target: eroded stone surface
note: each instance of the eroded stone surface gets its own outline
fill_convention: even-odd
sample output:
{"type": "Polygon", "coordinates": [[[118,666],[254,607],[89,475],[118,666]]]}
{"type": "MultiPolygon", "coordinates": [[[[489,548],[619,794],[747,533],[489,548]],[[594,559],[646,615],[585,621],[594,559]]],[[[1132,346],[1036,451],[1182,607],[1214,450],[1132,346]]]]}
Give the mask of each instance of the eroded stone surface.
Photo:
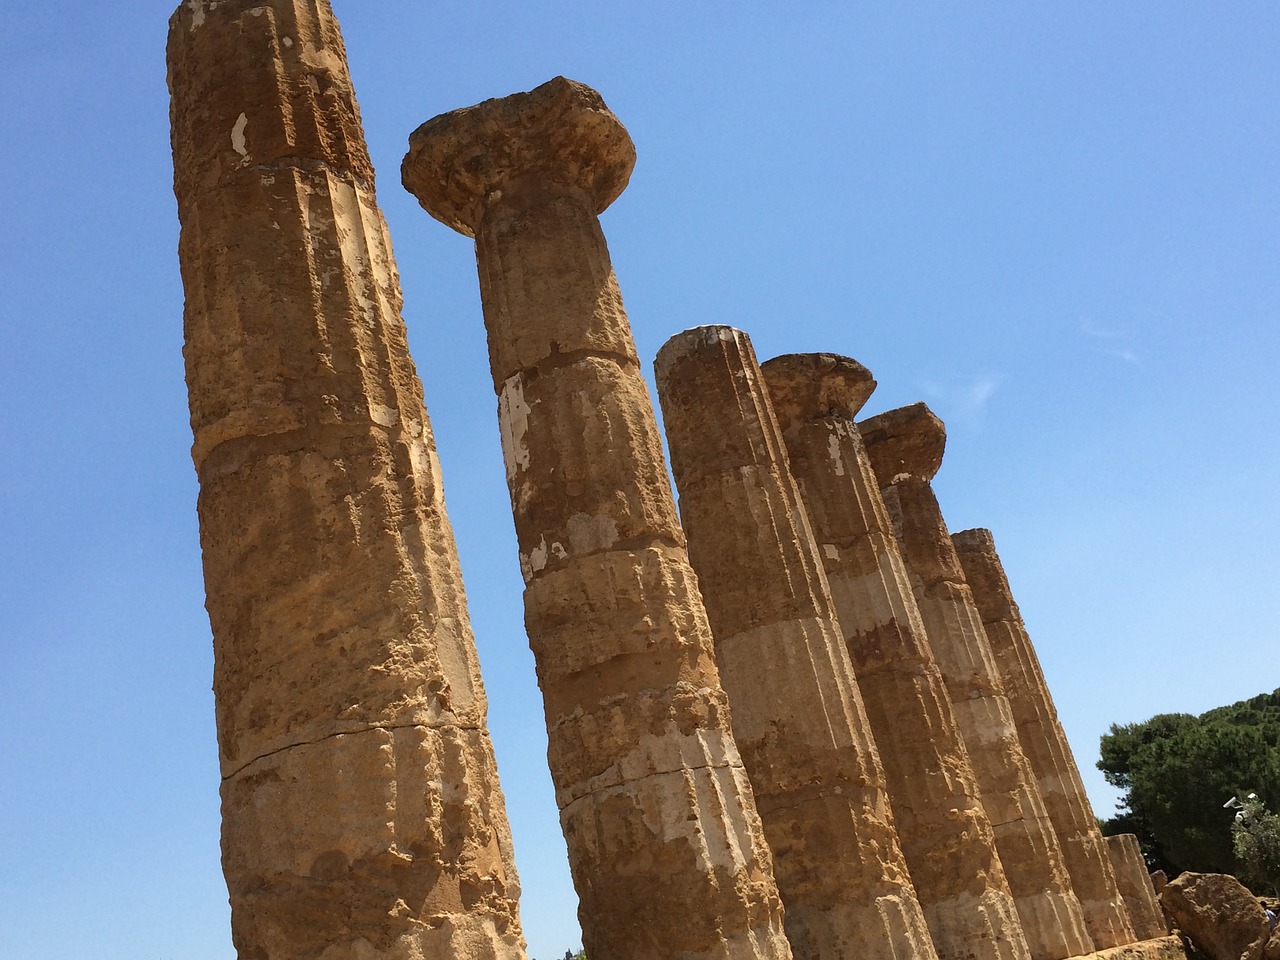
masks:
{"type": "Polygon", "coordinates": [[[1131,834],[1121,834],[1105,838],[1117,885],[1123,899],[1135,936],[1140,940],[1147,940],[1168,935],[1168,931],[1155,889],[1143,858],[1137,837],[1131,834]]]}
{"type": "Polygon", "coordinates": [[[1012,593],[990,531],[976,528],[955,534],[952,540],[975,601],[1017,728],[1020,741],[1062,849],[1064,863],[1074,891],[1081,904],[1090,935],[1100,949],[1161,935],[1167,931],[1144,916],[1141,932],[1137,929],[1139,917],[1129,917],[1114,874],[1115,859],[1102,837],[1034,649],[1012,593]]]}
{"type": "Polygon", "coordinates": [[[786,462],[786,453],[750,342],[745,333],[726,326],[706,326],[675,335],[659,350],[655,368],[682,518],[716,644],[716,656],[731,705],[733,728],[775,859],[775,873],[786,910],[786,930],[796,958],[813,959],[935,957],[895,834],[880,762],[822,571],[822,564],[786,462]]]}
{"type": "Polygon", "coordinates": [[[871,466],[853,420],[875,385],[868,371],[855,361],[826,354],[786,355],[767,361],[762,367],[795,478],[817,542],[841,628],[883,764],[901,845],[940,958],[1026,957],[1030,955],[995,846],[994,833],[979,800],[977,786],[871,466]]]}
{"type": "Polygon", "coordinates": [[[486,726],[486,706],[422,390],[406,348],[399,285],[336,22],[326,0],[189,0],[170,20],[168,58],[181,263],[186,296],[186,356],[208,608],[215,642],[215,687],[223,786],[223,855],[237,953],[260,960],[451,957],[514,960],[524,957],[509,829],[486,726]]]}
{"type": "Polygon", "coordinates": [[[984,808],[995,831],[997,847],[1033,956],[1061,958],[1089,952],[1092,948],[1080,905],[1071,889],[1058,842],[1018,738],[1016,726],[979,615],[929,481],[939,467],[946,437],[942,422],[920,403],[865,420],[859,427],[897,538],[920,612],[977,779],[984,808]]]}
{"type": "Polygon", "coordinates": [[[1187,872],[1168,883],[1160,893],[1160,900],[1178,928],[1190,939],[1195,948],[1210,960],[1260,960],[1270,937],[1269,925],[1263,908],[1256,898],[1233,876],[1218,874],[1200,874],[1187,872]]]}
{"type": "Polygon", "coordinates": [[[480,286],[525,590],[526,626],[536,661],[550,739],[549,757],[570,857],[588,955],[623,960],[790,957],[769,851],[733,736],[705,612],[676,515],[651,404],[597,214],[623,188],[633,155],[625,131],[590,88],[559,78],[533,91],[437,117],[414,132],[402,171],[405,184],[429,212],[476,240],[480,286]]]}

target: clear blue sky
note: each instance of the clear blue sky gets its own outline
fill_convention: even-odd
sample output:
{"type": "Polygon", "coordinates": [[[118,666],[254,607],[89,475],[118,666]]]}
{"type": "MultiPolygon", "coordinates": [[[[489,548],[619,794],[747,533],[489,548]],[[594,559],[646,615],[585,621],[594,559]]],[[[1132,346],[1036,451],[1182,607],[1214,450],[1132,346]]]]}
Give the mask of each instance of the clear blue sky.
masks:
{"type": "MultiPolygon", "coordinates": [[[[1280,305],[1280,5],[1257,2],[898,3],[424,3],[419,0],[335,0],[406,289],[406,321],[438,438],[491,705],[491,722],[525,890],[522,913],[533,957],[553,960],[580,937],[545,761],[541,704],[522,626],[521,585],[499,447],[471,244],[424,215],[397,183],[407,133],[431,115],[566,75],[597,87],[630,130],[640,155],[633,181],[603,221],[643,358],[687,326],[725,322],[749,331],[761,357],[812,349],[846,353],[869,365],[881,384],[867,413],[923,399],[949,424],[949,452],[935,486],[953,529],[992,528],[1099,814],[1115,799],[1092,767],[1108,724],[1213,707],[1280,686],[1277,666],[1280,305]]],[[[219,869],[211,640],[204,610],[181,352],[181,310],[163,56],[169,3],[0,0],[0,177],[0,953],[13,960],[231,960],[226,894],[219,869]]]]}

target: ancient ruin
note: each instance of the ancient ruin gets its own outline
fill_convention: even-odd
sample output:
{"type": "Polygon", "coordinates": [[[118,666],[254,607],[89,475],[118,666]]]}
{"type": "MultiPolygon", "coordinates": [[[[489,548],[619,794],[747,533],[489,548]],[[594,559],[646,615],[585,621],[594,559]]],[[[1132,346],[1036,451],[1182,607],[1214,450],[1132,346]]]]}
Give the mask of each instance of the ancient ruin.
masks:
{"type": "Polygon", "coordinates": [[[938,667],[934,659],[880,491],[853,419],[876,387],[869,370],[852,359],[828,354],[789,354],[765,362],[762,369],[801,498],[816,538],[840,625],[883,764],[901,845],[937,951],[942,960],[1030,955],[996,849],[993,831],[979,800],[977,786],[938,667]]]}
{"type": "Polygon", "coordinates": [[[1142,854],[1137,837],[1131,833],[1104,837],[1118,887],[1135,935],[1138,940],[1147,940],[1165,936],[1169,931],[1157,897],[1156,890],[1142,854]]]}
{"type": "Polygon", "coordinates": [[[786,453],[748,337],[729,326],[706,326],[675,335],[660,349],[654,366],[690,557],[704,596],[722,679],[729,697],[734,731],[775,860],[775,873],[786,910],[786,931],[796,957],[807,960],[933,958],[932,944],[897,841],[881,767],[814,543],[787,462],[786,453]]]}
{"type": "Polygon", "coordinates": [[[597,216],[623,191],[635,160],[630,137],[594,90],[559,77],[531,91],[438,116],[414,132],[403,168],[404,183],[431,215],[476,241],[480,286],[525,590],[526,626],[537,663],[550,739],[549,757],[577,891],[587,954],[599,958],[787,958],[790,954],[762,827],[732,734],[705,613],[676,514],[651,403],[597,216]]]}
{"type": "Polygon", "coordinates": [[[1139,932],[1131,925],[1113,873],[1113,857],[1109,855],[1056,711],[1037,656],[1013,596],[990,531],[975,528],[955,534],[952,541],[981,619],[1018,731],[1019,739],[1059,842],[1072,887],[1081,904],[1090,935],[1099,950],[1129,942],[1139,932]]]}
{"type": "Polygon", "coordinates": [[[978,613],[930,483],[940,465],[945,444],[944,425],[924,404],[913,404],[863,421],[858,425],[896,533],[929,641],[937,660],[979,785],[983,805],[995,831],[997,847],[1034,958],[1075,956],[1093,949],[1079,902],[1072,891],[1057,840],[1018,738],[1016,726],[978,613]]]}
{"type": "Polygon", "coordinates": [[[168,56],[175,182],[181,224],[180,257],[186,295],[185,348],[208,607],[215,643],[215,686],[222,779],[223,864],[231,901],[233,939],[240,958],[361,960],[443,957],[518,960],[524,956],[511,840],[486,726],[486,705],[420,383],[406,349],[399,286],[336,21],[326,0],[227,0],[183,3],[170,22],[168,56]]]}

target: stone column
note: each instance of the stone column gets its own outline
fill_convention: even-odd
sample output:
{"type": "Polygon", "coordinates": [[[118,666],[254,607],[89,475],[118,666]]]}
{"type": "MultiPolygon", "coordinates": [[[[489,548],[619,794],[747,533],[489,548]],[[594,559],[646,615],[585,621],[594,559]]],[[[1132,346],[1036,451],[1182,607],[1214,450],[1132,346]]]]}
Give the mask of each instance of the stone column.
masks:
{"type": "Polygon", "coordinates": [[[915,404],[862,421],[860,430],[899,542],[925,629],[942,674],[975,773],[985,811],[994,828],[998,851],[1034,958],[1067,957],[1091,951],[1091,943],[1079,903],[1071,889],[1057,840],[1017,736],[1016,726],[977,611],[930,484],[940,465],[946,438],[943,424],[922,404],[915,404]]]}
{"type": "Polygon", "coordinates": [[[525,590],[526,625],[537,664],[550,740],[549,758],[575,881],[587,955],[615,960],[790,957],[768,848],[732,733],[705,612],[676,515],[656,421],[597,216],[623,191],[635,159],[629,136],[595,91],[560,77],[530,91],[436,117],[412,134],[403,181],[431,215],[475,240],[481,293],[525,590]]]}
{"type": "Polygon", "coordinates": [[[1085,921],[1099,950],[1131,942],[1133,936],[1103,840],[1033,646],[1012,594],[990,532],[982,528],[958,532],[952,539],[983,624],[1018,731],[1020,741],[1062,850],[1064,863],[1084,912],[1085,921]]]}
{"type": "Polygon", "coordinates": [[[841,628],[884,767],[899,839],[938,954],[942,960],[1025,957],[1030,954],[996,849],[992,827],[980,802],[978,789],[939,669],[934,658],[878,486],[853,419],[876,386],[868,369],[852,359],[828,354],[792,354],[768,360],[762,368],[794,476],[818,546],[841,628]]]}
{"type": "Polygon", "coordinates": [[[432,438],[400,314],[401,293],[336,22],[326,0],[189,0],[170,20],[168,58],[180,256],[185,292],[186,359],[208,609],[213,632],[223,820],[222,847],[237,955],[272,960],[405,960],[416,957],[518,960],[524,956],[509,830],[486,726],[486,705],[432,438]]]}
{"type": "Polygon", "coordinates": [[[728,326],[704,326],[671,337],[658,353],[655,371],[684,527],[714,636],[716,657],[731,706],[733,731],[756,796],[786,913],[786,931],[797,960],[891,960],[898,957],[936,957],[896,838],[880,762],[838,626],[818,554],[786,462],[786,455],[748,336],[728,326]]]}
{"type": "Polygon", "coordinates": [[[1136,836],[1131,834],[1104,837],[1117,883],[1137,940],[1149,940],[1167,936],[1169,931],[1136,836]]]}

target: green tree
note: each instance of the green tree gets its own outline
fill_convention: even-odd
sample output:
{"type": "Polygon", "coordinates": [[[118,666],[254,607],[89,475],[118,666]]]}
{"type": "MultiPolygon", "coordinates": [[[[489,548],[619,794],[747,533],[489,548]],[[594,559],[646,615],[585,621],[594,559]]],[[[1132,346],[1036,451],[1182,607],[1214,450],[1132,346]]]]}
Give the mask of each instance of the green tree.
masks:
{"type": "Polygon", "coordinates": [[[1276,692],[1210,711],[1199,717],[1183,714],[1161,714],[1143,723],[1112,727],[1102,739],[1099,766],[1110,783],[1125,792],[1116,816],[1104,823],[1103,833],[1135,832],[1150,865],[1174,874],[1183,870],[1232,873],[1238,869],[1231,830],[1235,811],[1222,807],[1227,798],[1255,792],[1264,797],[1280,798],[1280,692],[1276,692]]]}
{"type": "Polygon", "coordinates": [[[1240,879],[1256,893],[1264,891],[1280,896],[1280,816],[1269,812],[1261,802],[1251,798],[1241,806],[1232,827],[1232,838],[1240,879]]]}

